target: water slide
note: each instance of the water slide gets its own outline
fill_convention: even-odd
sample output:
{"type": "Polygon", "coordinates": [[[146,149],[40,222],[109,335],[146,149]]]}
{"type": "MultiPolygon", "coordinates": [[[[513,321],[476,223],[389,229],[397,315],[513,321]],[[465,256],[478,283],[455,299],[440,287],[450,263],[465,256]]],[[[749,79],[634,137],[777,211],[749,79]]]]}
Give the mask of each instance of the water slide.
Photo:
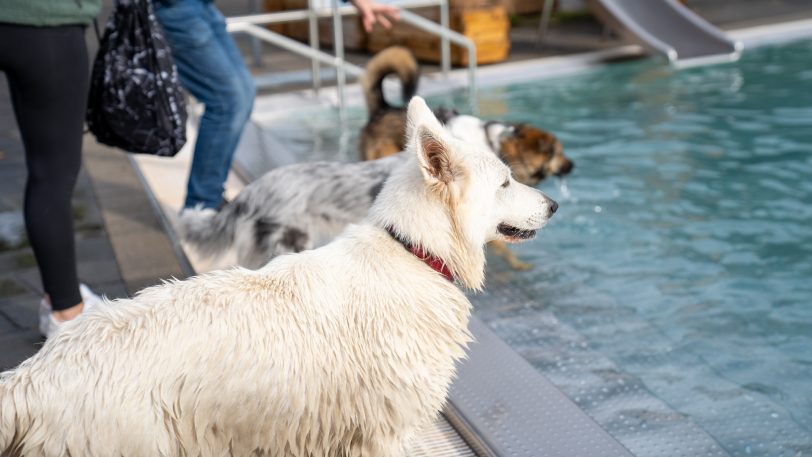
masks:
{"type": "Polygon", "coordinates": [[[682,66],[717,62],[733,61],[738,58],[742,48],[741,44],[729,38],[721,31],[675,0],[588,0],[590,6],[599,19],[621,35],[641,45],[654,53],[665,56],[673,65],[682,66]]]}

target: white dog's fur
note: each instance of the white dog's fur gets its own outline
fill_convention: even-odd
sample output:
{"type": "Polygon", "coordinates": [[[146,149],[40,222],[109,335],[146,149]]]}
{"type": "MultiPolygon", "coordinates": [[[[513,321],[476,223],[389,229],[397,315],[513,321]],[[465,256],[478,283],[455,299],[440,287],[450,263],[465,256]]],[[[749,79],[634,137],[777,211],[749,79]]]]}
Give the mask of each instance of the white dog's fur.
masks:
{"type": "Polygon", "coordinates": [[[545,224],[556,205],[541,193],[511,180],[508,168],[490,152],[469,146],[445,133],[421,98],[409,103],[411,158],[390,176],[364,224],[351,226],[335,241],[319,249],[278,257],[257,272],[238,267],[146,289],[130,300],[119,300],[91,310],[65,325],[36,355],[0,376],[0,451],[15,456],[313,456],[403,456],[416,429],[432,420],[443,405],[455,366],[470,338],[467,328],[470,304],[460,289],[403,247],[408,242],[444,260],[459,285],[478,290],[484,281],[484,242],[503,237],[497,228],[506,224],[529,233],[545,224]]]}

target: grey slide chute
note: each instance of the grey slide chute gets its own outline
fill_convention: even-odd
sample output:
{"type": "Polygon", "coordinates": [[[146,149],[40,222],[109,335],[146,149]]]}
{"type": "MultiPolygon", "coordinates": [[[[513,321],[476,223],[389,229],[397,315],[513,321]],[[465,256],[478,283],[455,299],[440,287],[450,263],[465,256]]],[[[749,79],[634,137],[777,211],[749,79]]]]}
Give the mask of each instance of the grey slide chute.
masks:
{"type": "Polygon", "coordinates": [[[742,48],[740,43],[730,39],[721,31],[675,0],[589,0],[589,4],[599,19],[620,34],[632,40],[653,52],[664,56],[674,65],[686,65],[724,61],[733,61],[738,58],[742,48]]]}

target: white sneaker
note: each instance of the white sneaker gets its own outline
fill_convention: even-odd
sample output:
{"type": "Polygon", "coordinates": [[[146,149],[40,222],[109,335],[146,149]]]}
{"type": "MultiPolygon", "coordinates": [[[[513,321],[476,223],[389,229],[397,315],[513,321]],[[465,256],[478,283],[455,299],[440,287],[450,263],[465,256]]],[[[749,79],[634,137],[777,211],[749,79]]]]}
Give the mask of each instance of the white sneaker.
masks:
{"type": "MultiPolygon", "coordinates": [[[[43,297],[40,302],[39,309],[39,329],[41,334],[47,338],[52,337],[64,323],[55,319],[52,314],[52,308],[49,302],[43,297]]],[[[103,299],[93,292],[89,287],[84,284],[80,284],[80,293],[84,305],[83,312],[96,307],[103,303],[103,299]]]]}
{"type": "Polygon", "coordinates": [[[51,319],[51,315],[52,309],[50,303],[43,297],[42,297],[39,304],[39,330],[42,335],[48,337],[49,323],[51,319]]]}
{"type": "Polygon", "coordinates": [[[196,206],[184,208],[178,213],[180,218],[196,217],[203,219],[209,219],[219,213],[218,209],[211,208],[206,208],[201,205],[196,206]]]}

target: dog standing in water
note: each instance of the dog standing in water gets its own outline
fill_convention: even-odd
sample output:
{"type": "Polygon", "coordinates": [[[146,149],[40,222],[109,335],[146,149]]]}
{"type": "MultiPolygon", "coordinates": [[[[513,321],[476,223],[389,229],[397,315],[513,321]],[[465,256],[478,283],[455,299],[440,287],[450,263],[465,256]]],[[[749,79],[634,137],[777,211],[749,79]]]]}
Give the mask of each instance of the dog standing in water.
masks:
{"type": "Polygon", "coordinates": [[[0,376],[0,451],[15,456],[255,456],[396,457],[405,455],[414,432],[434,419],[443,405],[454,370],[470,338],[467,327],[471,305],[461,288],[481,290],[484,276],[484,244],[492,239],[530,239],[553,215],[558,205],[540,192],[514,181],[508,168],[491,153],[453,138],[443,129],[421,98],[409,103],[409,157],[387,180],[366,220],[319,249],[278,257],[256,272],[238,267],[149,288],[132,298],[104,304],[67,323],[36,355],[0,376]]]}

